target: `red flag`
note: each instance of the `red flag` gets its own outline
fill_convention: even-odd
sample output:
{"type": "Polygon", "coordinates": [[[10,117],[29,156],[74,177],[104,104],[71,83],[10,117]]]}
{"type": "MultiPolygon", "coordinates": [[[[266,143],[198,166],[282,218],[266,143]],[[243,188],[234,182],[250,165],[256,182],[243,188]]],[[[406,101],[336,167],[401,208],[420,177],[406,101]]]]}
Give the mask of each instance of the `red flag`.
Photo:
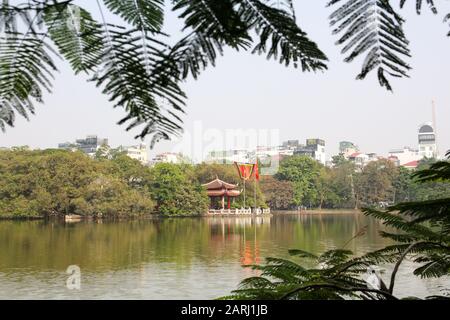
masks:
{"type": "Polygon", "coordinates": [[[241,179],[246,180],[248,180],[253,174],[254,164],[243,163],[239,163],[235,162],[235,164],[237,168],[241,179]]]}
{"type": "Polygon", "coordinates": [[[260,179],[258,165],[258,163],[255,163],[254,169],[255,175],[255,179],[259,181],[260,179]]]}

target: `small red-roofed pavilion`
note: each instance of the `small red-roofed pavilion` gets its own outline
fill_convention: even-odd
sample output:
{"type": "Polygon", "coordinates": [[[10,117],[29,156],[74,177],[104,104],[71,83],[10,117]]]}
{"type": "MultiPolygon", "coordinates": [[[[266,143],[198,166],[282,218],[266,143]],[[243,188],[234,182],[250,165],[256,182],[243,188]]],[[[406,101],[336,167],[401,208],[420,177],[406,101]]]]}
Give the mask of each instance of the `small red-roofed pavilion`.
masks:
{"type": "Polygon", "coordinates": [[[239,197],[240,191],[235,189],[239,186],[229,183],[225,182],[217,178],[210,182],[202,185],[207,189],[207,195],[211,198],[220,197],[221,199],[222,209],[225,209],[225,196],[227,199],[227,208],[230,209],[231,205],[231,198],[239,197]]]}

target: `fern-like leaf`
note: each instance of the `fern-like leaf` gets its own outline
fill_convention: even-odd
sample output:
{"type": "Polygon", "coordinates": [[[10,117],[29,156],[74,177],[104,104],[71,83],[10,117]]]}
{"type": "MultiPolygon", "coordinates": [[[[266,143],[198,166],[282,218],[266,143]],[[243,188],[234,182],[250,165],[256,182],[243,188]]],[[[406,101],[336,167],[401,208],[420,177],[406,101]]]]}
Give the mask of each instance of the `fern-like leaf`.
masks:
{"type": "Polygon", "coordinates": [[[243,18],[257,33],[260,39],[252,52],[260,54],[266,53],[268,59],[274,58],[287,66],[291,64],[295,67],[301,66],[303,71],[310,71],[323,70],[327,68],[326,64],[327,58],[325,54],[318,48],[317,44],[310,40],[305,32],[299,28],[291,16],[282,10],[270,7],[259,1],[255,0],[242,0],[241,5],[240,14],[243,18]]]}
{"type": "Polygon", "coordinates": [[[118,123],[121,124],[128,123],[127,130],[143,126],[142,132],[135,137],[142,138],[148,135],[153,135],[152,145],[161,139],[170,139],[170,135],[178,135],[181,131],[181,120],[178,114],[182,112],[185,96],[178,85],[178,72],[167,58],[167,47],[160,42],[145,35],[146,38],[144,42],[140,30],[133,29],[129,30],[115,29],[109,27],[106,32],[108,36],[107,45],[107,53],[104,64],[92,79],[97,85],[104,87],[103,92],[110,96],[110,100],[114,101],[115,107],[123,107],[129,114],[118,123]],[[162,103],[166,103],[168,107],[164,107],[162,103]]]}
{"type": "MultiPolygon", "coordinates": [[[[416,0],[416,13],[420,15],[422,10],[423,4],[423,2],[426,2],[433,13],[436,14],[438,13],[437,8],[434,3],[434,0],[416,0]]],[[[408,0],[400,0],[400,6],[402,9],[407,1],[408,0]]]]}
{"type": "Polygon", "coordinates": [[[414,270],[414,274],[423,278],[438,277],[444,276],[450,274],[450,255],[447,251],[447,254],[437,255],[431,255],[431,257],[426,259],[428,262],[418,268],[414,270]]]}
{"type": "Polygon", "coordinates": [[[221,44],[225,44],[233,48],[237,49],[241,48],[245,49],[249,48],[251,42],[251,38],[248,33],[248,26],[238,13],[235,8],[238,1],[234,0],[176,0],[173,9],[175,11],[180,11],[179,17],[185,19],[185,25],[184,30],[192,29],[196,33],[207,39],[214,39],[221,44]]]}
{"type": "Polygon", "coordinates": [[[88,72],[92,70],[101,63],[103,51],[103,33],[100,25],[91,17],[90,13],[82,8],[75,5],[58,4],[45,9],[44,20],[47,26],[50,37],[54,41],[60,52],[69,62],[76,74],[82,71],[88,72]]]}
{"type": "Polygon", "coordinates": [[[210,65],[215,66],[217,57],[223,53],[223,46],[220,42],[213,38],[208,37],[201,33],[192,32],[192,33],[188,35],[175,44],[168,55],[174,65],[176,65],[178,69],[180,78],[185,79],[191,74],[195,79],[199,76],[200,72],[210,65]]]}
{"type": "MultiPolygon", "coordinates": [[[[448,14],[444,17],[444,22],[449,22],[450,25],[450,13],[448,14]]],[[[450,37],[450,30],[447,35],[448,36],[450,37]]],[[[450,152],[446,155],[448,156],[450,153],[450,152]]]]}
{"type": "Polygon", "coordinates": [[[342,50],[344,54],[350,52],[345,59],[346,62],[351,62],[359,56],[365,55],[365,59],[360,73],[358,74],[357,79],[365,79],[370,72],[376,70],[380,85],[389,90],[393,90],[387,76],[400,77],[408,77],[407,71],[411,68],[401,57],[410,57],[410,52],[408,46],[409,43],[404,34],[402,26],[404,21],[393,9],[388,0],[333,0],[327,5],[333,5],[344,1],[346,2],[333,12],[330,17],[330,24],[334,27],[333,34],[343,34],[336,43],[344,46],[342,50]]]}
{"type": "Polygon", "coordinates": [[[57,70],[50,53],[52,52],[51,48],[41,39],[29,34],[13,33],[7,33],[0,38],[0,129],[4,132],[6,125],[13,126],[16,112],[28,119],[28,113],[34,114],[34,102],[42,102],[43,90],[50,92],[52,86],[53,72],[57,70]]]}
{"type": "Polygon", "coordinates": [[[265,0],[262,2],[271,7],[284,11],[291,16],[294,21],[296,20],[296,14],[293,2],[293,0],[265,0]]]}
{"type": "Polygon", "coordinates": [[[145,30],[151,32],[159,32],[162,27],[164,19],[164,0],[104,0],[105,5],[114,13],[117,14],[124,19],[124,20],[140,30],[145,30]]]}

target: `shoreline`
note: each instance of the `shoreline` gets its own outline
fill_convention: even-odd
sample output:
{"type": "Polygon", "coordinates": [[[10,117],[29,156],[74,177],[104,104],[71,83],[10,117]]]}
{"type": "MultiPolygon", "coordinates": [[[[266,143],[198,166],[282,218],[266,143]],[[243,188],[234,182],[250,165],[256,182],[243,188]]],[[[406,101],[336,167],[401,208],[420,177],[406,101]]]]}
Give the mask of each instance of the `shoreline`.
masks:
{"type": "Polygon", "coordinates": [[[99,221],[120,221],[143,220],[159,219],[174,218],[187,218],[208,217],[208,214],[178,215],[149,214],[138,216],[107,217],[101,217],[101,218],[93,216],[81,216],[76,218],[72,221],[65,221],[65,215],[57,216],[31,216],[33,217],[19,216],[16,217],[12,216],[0,216],[0,222],[3,221],[58,221],[70,223],[72,222],[99,221]]]}
{"type": "MultiPolygon", "coordinates": [[[[120,221],[143,220],[159,219],[178,218],[193,218],[216,217],[224,216],[229,217],[237,217],[254,216],[252,215],[235,215],[231,214],[223,215],[194,214],[176,215],[150,214],[140,216],[118,217],[104,217],[100,218],[93,216],[81,216],[80,218],[73,221],[65,221],[69,223],[85,221],[120,221]]],[[[313,209],[309,210],[275,210],[269,215],[321,215],[330,214],[334,215],[343,214],[358,214],[362,212],[358,209],[313,209]]],[[[21,216],[16,217],[8,216],[0,216],[0,221],[60,221],[64,222],[65,215],[60,216],[29,216],[31,217],[21,216]]]]}
{"type": "Polygon", "coordinates": [[[312,209],[308,210],[278,210],[274,211],[275,214],[298,215],[298,214],[307,215],[311,215],[316,214],[314,215],[330,214],[334,215],[345,214],[358,214],[363,212],[359,209],[312,209]]]}

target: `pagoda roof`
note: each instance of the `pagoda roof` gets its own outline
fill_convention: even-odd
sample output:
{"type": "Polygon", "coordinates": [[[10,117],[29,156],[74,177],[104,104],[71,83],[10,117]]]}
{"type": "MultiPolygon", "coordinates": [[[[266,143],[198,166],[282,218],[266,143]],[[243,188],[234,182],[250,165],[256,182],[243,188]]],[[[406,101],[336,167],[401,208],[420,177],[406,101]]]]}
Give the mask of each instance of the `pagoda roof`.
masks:
{"type": "Polygon", "coordinates": [[[215,190],[207,190],[207,195],[210,197],[229,196],[227,197],[237,197],[240,195],[240,191],[236,190],[217,189],[213,189],[215,190]]]}
{"type": "Polygon", "coordinates": [[[204,187],[208,190],[219,190],[223,189],[228,190],[232,190],[238,187],[237,186],[237,185],[225,182],[217,178],[216,179],[208,183],[201,185],[204,187]]]}

